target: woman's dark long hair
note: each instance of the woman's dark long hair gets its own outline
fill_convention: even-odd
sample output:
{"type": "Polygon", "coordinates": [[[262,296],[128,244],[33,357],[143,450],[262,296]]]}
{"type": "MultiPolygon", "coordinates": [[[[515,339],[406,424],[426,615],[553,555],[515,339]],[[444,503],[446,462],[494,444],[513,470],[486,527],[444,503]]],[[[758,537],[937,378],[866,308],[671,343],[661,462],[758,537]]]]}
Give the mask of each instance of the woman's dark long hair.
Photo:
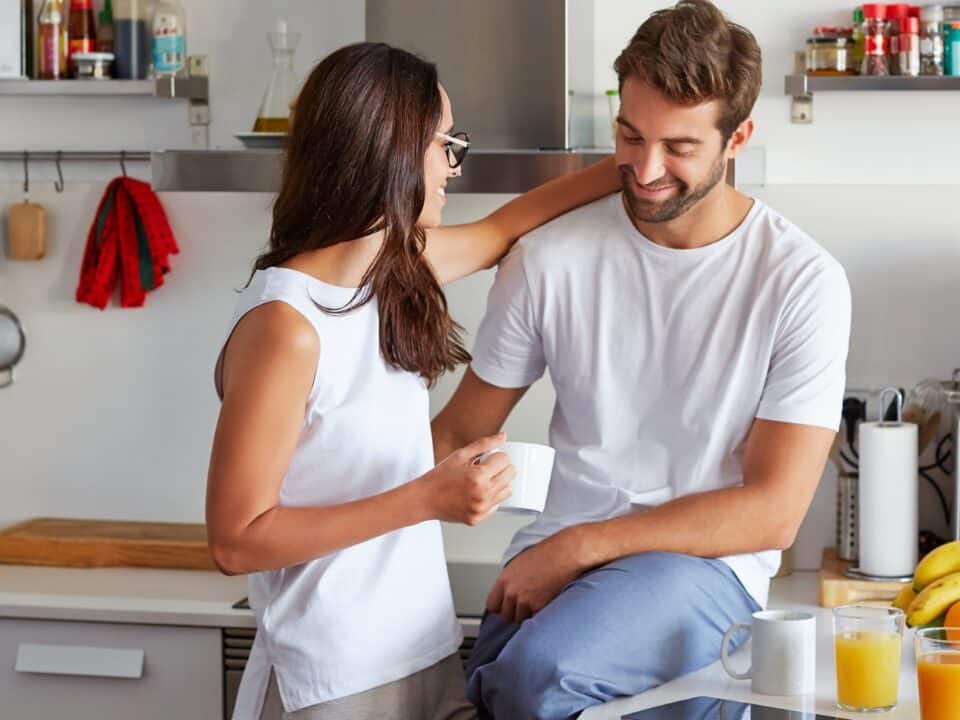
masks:
{"type": "Polygon", "coordinates": [[[281,186],[274,205],[269,249],[255,260],[255,270],[276,266],[298,254],[384,231],[383,246],[361,281],[361,291],[343,308],[324,310],[334,313],[348,312],[376,298],[378,304],[381,354],[390,365],[422,375],[430,384],[443,372],[471,359],[460,338],[460,327],[451,320],[443,291],[423,255],[427,236],[417,222],[425,201],[424,156],[443,114],[436,67],[405,51],[380,43],[359,43],[340,48],[318,64],[307,79],[297,99],[287,142],[281,186]],[[371,292],[360,295],[365,286],[371,292]]]}

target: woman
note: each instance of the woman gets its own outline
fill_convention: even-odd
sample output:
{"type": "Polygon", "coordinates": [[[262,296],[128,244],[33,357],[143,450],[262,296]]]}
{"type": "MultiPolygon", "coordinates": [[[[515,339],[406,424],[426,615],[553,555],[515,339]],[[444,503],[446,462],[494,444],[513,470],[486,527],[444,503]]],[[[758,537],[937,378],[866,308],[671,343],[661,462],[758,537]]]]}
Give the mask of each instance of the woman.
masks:
{"type": "Polygon", "coordinates": [[[453,609],[438,520],[475,524],[491,514],[508,494],[513,469],[501,452],[478,464],[473,460],[503,443],[503,435],[478,440],[433,467],[427,389],[442,372],[470,359],[448,312],[440,285],[497,263],[518,236],[564,212],[616,189],[618,182],[612,160],[538,188],[476,223],[439,229],[447,179],[458,175],[468,142],[463,134],[453,136],[451,107],[433,65],[384,44],[362,43],[340,49],[322,61],[307,79],[295,107],[268,250],[256,261],[254,274],[242,295],[215,374],[222,405],[213,445],[207,492],[207,524],[213,558],[225,574],[250,573],[249,594],[259,630],[244,676],[234,718],[258,718],[272,670],[283,706],[290,718],[452,718],[466,711],[457,651],[462,639],[453,609]]]}

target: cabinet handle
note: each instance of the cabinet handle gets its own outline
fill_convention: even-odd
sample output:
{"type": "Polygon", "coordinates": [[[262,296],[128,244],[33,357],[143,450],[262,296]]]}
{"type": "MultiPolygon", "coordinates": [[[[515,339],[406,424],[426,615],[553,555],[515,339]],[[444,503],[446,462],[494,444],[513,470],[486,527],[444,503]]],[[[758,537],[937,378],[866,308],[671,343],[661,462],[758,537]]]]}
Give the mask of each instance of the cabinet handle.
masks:
{"type": "Polygon", "coordinates": [[[15,668],[16,672],[62,675],[122,678],[141,678],[143,674],[144,651],[139,649],[113,648],[19,643],[17,650],[15,668]]]}

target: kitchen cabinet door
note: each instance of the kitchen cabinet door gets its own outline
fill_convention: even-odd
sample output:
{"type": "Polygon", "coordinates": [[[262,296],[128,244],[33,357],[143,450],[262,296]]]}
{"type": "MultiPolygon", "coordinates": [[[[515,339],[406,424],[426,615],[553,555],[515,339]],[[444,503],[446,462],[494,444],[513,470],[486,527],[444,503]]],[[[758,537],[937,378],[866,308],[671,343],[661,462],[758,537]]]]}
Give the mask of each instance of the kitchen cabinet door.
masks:
{"type": "Polygon", "coordinates": [[[10,619],[0,619],[0,716],[23,720],[133,718],[140,720],[166,720],[170,718],[205,720],[222,718],[223,708],[221,637],[220,629],[103,623],[10,619]]]}

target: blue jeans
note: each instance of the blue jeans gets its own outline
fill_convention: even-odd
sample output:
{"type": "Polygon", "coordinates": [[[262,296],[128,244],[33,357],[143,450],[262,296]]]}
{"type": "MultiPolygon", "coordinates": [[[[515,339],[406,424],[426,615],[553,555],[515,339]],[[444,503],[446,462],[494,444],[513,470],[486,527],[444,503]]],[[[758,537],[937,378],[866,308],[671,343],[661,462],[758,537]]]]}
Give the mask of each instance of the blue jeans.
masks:
{"type": "Polygon", "coordinates": [[[588,572],[567,586],[560,595],[533,617],[519,624],[506,622],[500,615],[488,613],[484,616],[468,670],[468,696],[482,716],[508,720],[572,718],[585,709],[618,697],[637,694],[718,660],[722,637],[730,624],[750,622],[750,615],[760,608],[727,565],[721,561],[659,551],[628,556],[588,572]]]}

